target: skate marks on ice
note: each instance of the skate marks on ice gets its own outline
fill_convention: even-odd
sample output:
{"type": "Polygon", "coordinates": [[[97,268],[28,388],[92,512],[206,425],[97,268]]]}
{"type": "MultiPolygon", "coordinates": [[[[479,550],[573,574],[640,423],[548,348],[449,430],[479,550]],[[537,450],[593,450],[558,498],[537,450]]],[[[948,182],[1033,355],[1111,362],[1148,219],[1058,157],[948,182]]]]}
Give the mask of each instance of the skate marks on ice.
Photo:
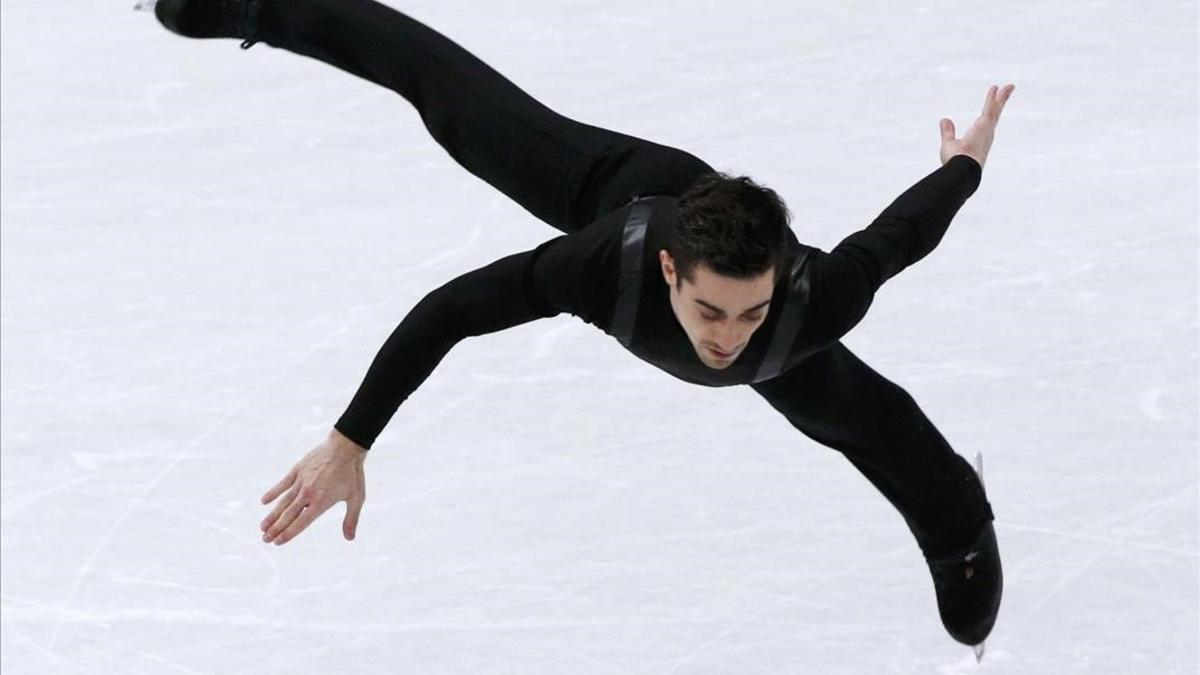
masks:
{"type": "MultiPolygon", "coordinates": [[[[174,661],[131,645],[119,637],[108,635],[102,639],[81,634],[77,640],[93,645],[98,649],[114,656],[121,656],[123,664],[136,663],[138,659],[130,659],[129,656],[140,657],[159,666],[158,672],[180,672],[197,675],[202,675],[202,671],[196,671],[174,661]]],[[[18,644],[38,654],[54,667],[54,673],[62,672],[92,675],[96,670],[73,663],[67,658],[40,644],[22,631],[13,629],[12,633],[18,644]]]]}
{"type": "MultiPolygon", "coordinates": [[[[743,618],[728,625],[716,632],[712,637],[698,645],[678,660],[667,673],[674,675],[686,666],[693,664],[699,657],[742,629],[752,624],[771,612],[789,604],[799,604],[811,606],[821,609],[834,609],[820,603],[816,603],[806,598],[807,593],[802,591],[792,594],[780,594],[776,600],[743,618]]],[[[870,557],[859,564],[848,567],[835,574],[825,575],[821,578],[830,581],[855,576],[890,559],[903,557],[912,553],[912,546],[907,543],[870,557]]],[[[782,550],[787,553],[809,545],[802,540],[782,550]]]]}
{"type": "MultiPolygon", "coordinates": [[[[63,623],[77,596],[84,581],[92,572],[96,560],[119,529],[140,506],[161,507],[148,497],[178,465],[257,398],[260,393],[292,373],[297,367],[335,338],[349,330],[344,324],[303,352],[288,366],[280,370],[276,377],[262,380],[213,424],[190,443],[186,444],[158,474],[146,485],[138,495],[130,499],[128,504],[86,557],[71,584],[71,588],[58,611],[48,649],[53,652],[60,635],[63,623]]],[[[267,589],[274,589],[279,583],[279,570],[273,559],[267,556],[271,570],[271,577],[267,584],[267,589]]],[[[233,533],[238,540],[258,549],[254,541],[233,533]]],[[[219,523],[209,523],[227,533],[232,532],[219,523]]]]}
{"type": "MultiPolygon", "coordinates": [[[[1191,486],[1156,500],[1139,503],[1106,518],[1096,520],[1079,532],[1070,532],[1048,528],[1006,523],[1000,526],[1007,530],[1034,532],[1053,535],[1059,539],[1043,546],[1041,550],[1027,555],[1012,568],[1010,578],[1024,578],[1030,570],[1043,567],[1043,560],[1053,559],[1061,561],[1053,567],[1064,570],[1061,579],[1055,583],[1045,580],[1037,583],[1050,586],[1037,602],[1017,616],[1005,617],[1003,609],[997,624],[999,636],[994,633],[990,640],[998,640],[1011,645],[1016,637],[1035,624],[1035,617],[1053,602],[1068,587],[1087,576],[1097,563],[1122,549],[1132,548],[1157,551],[1173,556],[1177,555],[1197,559],[1197,552],[1130,541],[1124,535],[1139,533],[1143,526],[1170,508],[1193,495],[1196,488],[1191,486]],[[1064,563],[1055,549],[1066,546],[1072,551],[1086,551],[1064,563]],[[1074,546],[1065,540],[1085,540],[1104,544],[1085,548],[1074,546]],[[1115,532],[1116,536],[1104,536],[1098,532],[1115,532]]],[[[1008,606],[1010,613],[1019,607],[1010,602],[1008,606]]],[[[1002,652],[989,651],[989,660],[1002,652]]],[[[1187,612],[1189,608],[1182,605],[1176,611],[1187,612]]]]}
{"type": "MultiPolygon", "coordinates": [[[[1088,531],[1080,532],[1074,532],[1055,528],[1011,523],[1005,523],[1001,526],[1007,530],[1026,532],[1049,535],[1064,539],[1103,543],[1151,552],[1164,553],[1187,557],[1195,560],[1200,558],[1195,551],[1159,544],[1140,542],[1117,536],[1105,536],[1088,531]]],[[[1173,499],[1188,494],[1186,490],[1166,499],[1173,499]]],[[[1100,529],[1093,527],[1088,530],[1100,529]]]]}

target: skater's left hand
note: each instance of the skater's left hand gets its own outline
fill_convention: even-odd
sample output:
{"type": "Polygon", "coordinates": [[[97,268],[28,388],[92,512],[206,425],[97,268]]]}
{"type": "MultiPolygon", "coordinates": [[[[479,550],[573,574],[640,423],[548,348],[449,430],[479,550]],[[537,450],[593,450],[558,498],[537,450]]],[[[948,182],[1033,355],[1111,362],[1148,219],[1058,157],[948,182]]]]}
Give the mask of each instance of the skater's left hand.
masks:
{"type": "Polygon", "coordinates": [[[1015,88],[1015,84],[1009,84],[1001,88],[995,85],[989,86],[981,115],[960,139],[956,139],[954,123],[948,118],[940,119],[940,126],[942,142],[940,156],[943,165],[956,155],[965,154],[976,160],[982,167],[985,163],[993,141],[995,129],[1005,104],[1015,88]]]}

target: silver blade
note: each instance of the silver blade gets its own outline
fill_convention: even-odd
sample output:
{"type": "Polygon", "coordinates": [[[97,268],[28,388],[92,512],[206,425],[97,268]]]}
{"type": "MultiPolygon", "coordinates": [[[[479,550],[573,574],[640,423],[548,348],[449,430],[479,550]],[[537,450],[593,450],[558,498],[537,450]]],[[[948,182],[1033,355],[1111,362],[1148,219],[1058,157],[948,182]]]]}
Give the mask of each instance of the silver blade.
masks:
{"type": "MultiPolygon", "coordinates": [[[[982,485],[984,484],[983,471],[983,464],[982,453],[977,451],[975,457],[974,467],[982,485]]],[[[972,646],[977,663],[981,663],[985,650],[986,642],[980,642],[979,644],[972,646]]]]}

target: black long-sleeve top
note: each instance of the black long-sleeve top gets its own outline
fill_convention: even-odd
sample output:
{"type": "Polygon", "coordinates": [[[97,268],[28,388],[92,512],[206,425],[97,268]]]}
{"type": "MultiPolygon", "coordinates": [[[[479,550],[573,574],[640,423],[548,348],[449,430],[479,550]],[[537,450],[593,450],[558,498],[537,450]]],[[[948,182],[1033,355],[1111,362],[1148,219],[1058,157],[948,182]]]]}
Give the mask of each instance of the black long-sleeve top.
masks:
{"type": "MultiPolygon", "coordinates": [[[[685,381],[712,387],[752,383],[780,321],[785,300],[796,291],[798,279],[804,281],[803,319],[783,365],[784,371],[846,334],[863,318],[879,286],[935,249],[955,214],[978,187],[982,166],[968,155],[957,155],[896,198],[869,226],[848,236],[828,253],[800,243],[789,229],[785,267],[803,257],[799,275],[780,275],[766,319],[734,363],[723,370],[712,369],[701,362],[669,304],[669,291],[657,259],[674,225],[677,198],[662,196],[640,202],[651,206],[643,252],[642,279],[634,333],[626,348],[638,357],[685,381]]],[[[552,238],[533,249],[507,256],[456,278],[426,295],[398,325],[376,356],[351,403],[334,427],[363,448],[369,448],[403,402],[417,388],[458,341],[566,312],[612,335],[613,319],[620,284],[622,237],[631,204],[602,216],[577,232],[552,238]]]]}

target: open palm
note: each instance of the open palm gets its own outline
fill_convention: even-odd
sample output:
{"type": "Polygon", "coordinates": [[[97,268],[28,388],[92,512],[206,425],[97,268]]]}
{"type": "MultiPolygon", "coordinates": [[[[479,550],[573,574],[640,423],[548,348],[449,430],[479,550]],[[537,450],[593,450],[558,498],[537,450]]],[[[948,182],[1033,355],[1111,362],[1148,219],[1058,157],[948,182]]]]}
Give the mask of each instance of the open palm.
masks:
{"type": "Polygon", "coordinates": [[[947,118],[940,119],[940,126],[942,142],[940,156],[943,165],[953,156],[963,154],[970,156],[978,162],[982,168],[985,163],[993,141],[996,126],[1005,104],[1015,88],[1015,84],[1009,84],[1001,88],[996,85],[990,86],[986,95],[982,113],[961,138],[956,138],[954,122],[947,118]]]}
{"type": "Polygon", "coordinates": [[[364,465],[366,450],[333,429],[326,440],[308,453],[273,487],[261,499],[262,504],[269,504],[282,495],[272,511],[260,524],[264,542],[281,545],[294,538],[318,517],[337,502],[347,501],[347,509],[343,524],[343,537],[353,541],[366,495],[364,465]]]}

